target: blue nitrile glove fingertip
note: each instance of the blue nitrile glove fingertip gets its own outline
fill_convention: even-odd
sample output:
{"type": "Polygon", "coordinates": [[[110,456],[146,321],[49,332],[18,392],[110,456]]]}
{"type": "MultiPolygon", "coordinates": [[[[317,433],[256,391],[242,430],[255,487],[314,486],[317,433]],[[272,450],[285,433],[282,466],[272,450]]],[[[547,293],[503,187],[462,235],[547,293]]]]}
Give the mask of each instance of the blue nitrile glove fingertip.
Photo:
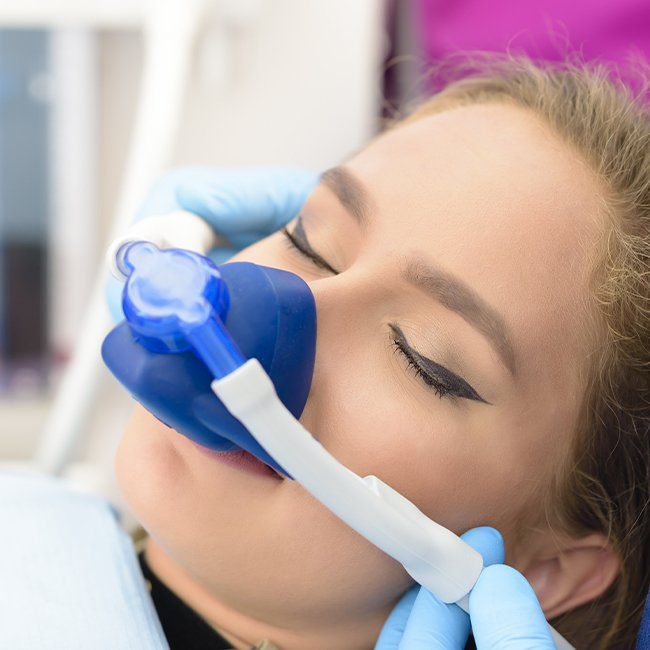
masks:
{"type": "MultiPolygon", "coordinates": [[[[430,650],[434,648],[444,648],[448,650],[461,650],[465,645],[470,627],[469,616],[457,606],[444,604],[426,589],[413,587],[398,604],[385,623],[377,643],[375,650],[430,650]],[[418,593],[409,612],[405,609],[413,598],[413,593],[418,593]]],[[[469,530],[461,538],[483,556],[485,565],[503,561],[504,553],[503,537],[496,529],[489,527],[480,527],[469,530]]]]}
{"type": "Polygon", "coordinates": [[[206,183],[203,175],[199,184],[189,179],[177,186],[176,199],[183,209],[193,212],[207,221],[218,233],[228,237],[237,233],[249,233],[254,230],[261,231],[264,236],[269,235],[295,217],[320,177],[317,173],[300,169],[270,167],[233,170],[214,170],[212,180],[206,183]]]}
{"type": "Polygon", "coordinates": [[[192,166],[185,166],[171,169],[162,174],[152,186],[131,221],[136,222],[148,217],[167,214],[181,209],[176,197],[177,186],[191,181],[195,182],[206,174],[206,170],[200,167],[192,166]]]}
{"type": "Polygon", "coordinates": [[[502,535],[494,528],[485,526],[471,529],[462,536],[462,539],[476,550],[483,556],[484,566],[488,566],[494,564],[502,564],[505,560],[505,549],[502,535]]]}
{"type": "MultiPolygon", "coordinates": [[[[220,225],[221,212],[227,212],[221,204],[218,195],[215,197],[211,188],[202,186],[197,187],[190,182],[186,182],[175,189],[175,197],[180,206],[186,210],[204,218],[212,226],[217,230],[220,225]]],[[[228,219],[231,216],[227,214],[228,219]]]]}
{"type": "Polygon", "coordinates": [[[505,647],[533,647],[537,650],[554,650],[555,646],[544,614],[532,588],[524,576],[513,568],[502,564],[485,567],[469,597],[469,607],[474,635],[479,650],[500,650],[505,647]]]}
{"type": "MultiPolygon", "coordinates": [[[[449,605],[442,602],[426,589],[422,588],[419,592],[410,614],[403,636],[401,647],[407,650],[429,650],[433,648],[443,648],[451,650],[461,650],[465,646],[470,627],[469,616],[457,606],[453,604],[449,605]]],[[[488,527],[480,527],[467,531],[461,538],[484,557],[484,565],[501,559],[504,553],[502,536],[495,529],[488,527]]]]}
{"type": "Polygon", "coordinates": [[[276,208],[275,217],[270,225],[274,231],[285,225],[289,221],[296,217],[311,193],[320,181],[321,174],[310,170],[290,168],[276,168],[272,173],[276,178],[270,179],[269,192],[272,203],[276,208]],[[283,182],[294,190],[288,193],[283,188],[283,182]]]}
{"type": "Polygon", "coordinates": [[[465,647],[470,628],[469,616],[455,604],[445,604],[426,589],[421,588],[411,611],[399,648],[403,650],[430,650],[434,648],[443,648],[447,650],[461,650],[465,647]]]}
{"type": "Polygon", "coordinates": [[[408,590],[401,598],[393,609],[383,625],[381,632],[377,640],[374,650],[398,650],[410,613],[420,588],[418,584],[408,590]]]}

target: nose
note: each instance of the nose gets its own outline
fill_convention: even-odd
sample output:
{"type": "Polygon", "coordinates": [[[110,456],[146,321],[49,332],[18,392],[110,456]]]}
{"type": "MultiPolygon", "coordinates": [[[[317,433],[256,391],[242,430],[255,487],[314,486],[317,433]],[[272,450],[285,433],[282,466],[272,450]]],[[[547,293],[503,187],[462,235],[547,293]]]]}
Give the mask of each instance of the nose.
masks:
{"type": "Polygon", "coordinates": [[[330,276],[307,282],[314,298],[318,320],[318,328],[317,349],[327,343],[328,348],[338,340],[343,344],[350,338],[351,333],[366,329],[377,316],[378,308],[381,302],[381,286],[370,273],[351,269],[335,276],[330,276]]]}
{"type": "Polygon", "coordinates": [[[366,364],[369,341],[381,320],[382,290],[370,274],[350,269],[338,275],[307,281],[315,301],[318,323],[315,358],[311,387],[301,419],[304,425],[322,441],[322,427],[332,410],[340,408],[331,402],[340,399],[350,383],[349,373],[356,367],[356,361],[366,364]]]}

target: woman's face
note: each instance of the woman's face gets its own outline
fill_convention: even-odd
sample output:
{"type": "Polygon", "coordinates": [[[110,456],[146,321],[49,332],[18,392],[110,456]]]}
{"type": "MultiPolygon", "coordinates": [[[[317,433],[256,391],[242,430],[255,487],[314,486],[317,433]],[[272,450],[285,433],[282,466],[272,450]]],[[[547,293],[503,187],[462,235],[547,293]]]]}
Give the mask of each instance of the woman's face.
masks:
{"type": "MultiPolygon", "coordinates": [[[[600,228],[596,181],[563,144],[528,113],[514,107],[494,104],[463,107],[423,118],[384,134],[339,169],[327,173],[289,228],[294,244],[281,231],[244,250],[235,258],[289,270],[308,281],[317,305],[318,335],[313,385],[301,421],[337,459],[359,475],[374,474],[399,491],[435,520],[459,534],[476,525],[496,525],[510,540],[518,517],[536,513],[551,476],[566,455],[584,386],[582,375],[588,353],[585,329],[590,261],[600,228]]],[[[252,474],[214,459],[138,407],[121,444],[117,461],[118,479],[131,506],[169,561],[214,598],[215,607],[239,612],[249,619],[295,631],[336,626],[357,630],[360,638],[374,630],[410,581],[402,568],[347,527],[293,481],[252,474]]],[[[510,561],[517,562],[517,548],[509,545],[510,561]]]]}

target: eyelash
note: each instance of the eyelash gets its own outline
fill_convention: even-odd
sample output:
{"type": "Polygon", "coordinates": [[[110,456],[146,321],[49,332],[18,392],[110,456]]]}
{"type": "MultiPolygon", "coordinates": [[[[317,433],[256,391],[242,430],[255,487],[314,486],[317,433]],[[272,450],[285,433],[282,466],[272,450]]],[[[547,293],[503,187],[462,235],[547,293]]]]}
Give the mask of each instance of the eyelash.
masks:
{"type": "Polygon", "coordinates": [[[340,273],[335,269],[319,256],[315,255],[310,251],[304,248],[304,247],[288,229],[285,225],[279,230],[284,236],[290,248],[295,250],[308,259],[316,266],[330,272],[335,275],[340,273]]]}
{"type": "Polygon", "coordinates": [[[425,372],[415,359],[409,350],[403,346],[401,342],[395,338],[391,336],[391,343],[396,353],[401,354],[405,359],[407,363],[407,367],[413,371],[416,377],[426,385],[434,390],[435,393],[441,398],[447,395],[453,394],[449,388],[429,373],[425,372]]]}
{"type": "MultiPolygon", "coordinates": [[[[424,384],[431,389],[441,398],[447,396],[461,396],[433,375],[422,368],[413,354],[402,342],[398,337],[397,330],[391,325],[391,330],[393,333],[390,338],[394,350],[405,358],[408,368],[413,371],[416,377],[424,384]]],[[[318,256],[314,256],[310,251],[305,249],[289,230],[286,226],[280,229],[289,247],[308,259],[317,266],[332,272],[337,273],[327,262],[318,256]]]]}

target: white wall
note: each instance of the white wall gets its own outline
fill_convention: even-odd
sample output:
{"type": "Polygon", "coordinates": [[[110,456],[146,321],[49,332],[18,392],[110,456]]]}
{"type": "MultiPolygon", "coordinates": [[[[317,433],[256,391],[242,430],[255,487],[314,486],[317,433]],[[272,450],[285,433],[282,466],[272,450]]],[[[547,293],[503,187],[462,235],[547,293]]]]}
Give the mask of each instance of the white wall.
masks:
{"type": "MultiPolygon", "coordinates": [[[[259,13],[242,28],[222,18],[216,10],[206,22],[195,56],[195,68],[186,101],[181,132],[173,164],[290,164],[322,169],[336,163],[363,144],[377,130],[380,99],[380,86],[384,47],[382,0],[267,0],[259,2],[259,13]]],[[[107,32],[101,38],[101,179],[100,194],[103,222],[109,218],[116,195],[135,103],[142,59],[142,39],[135,32],[107,32]]]]}
{"type": "MultiPolygon", "coordinates": [[[[221,41],[231,45],[231,58],[224,63],[223,77],[210,83],[210,74],[196,75],[187,103],[187,118],[178,151],[178,159],[184,162],[198,159],[207,162],[242,163],[252,162],[296,164],[319,168],[331,165],[362,144],[375,130],[379,99],[379,77],[382,51],[380,3],[376,0],[276,0],[264,3],[258,20],[252,23],[245,33],[227,35],[215,24],[204,33],[206,43],[221,41]]],[[[210,47],[203,50],[203,64],[211,58],[210,47]]],[[[214,47],[215,59],[220,48],[214,47]]]]}

